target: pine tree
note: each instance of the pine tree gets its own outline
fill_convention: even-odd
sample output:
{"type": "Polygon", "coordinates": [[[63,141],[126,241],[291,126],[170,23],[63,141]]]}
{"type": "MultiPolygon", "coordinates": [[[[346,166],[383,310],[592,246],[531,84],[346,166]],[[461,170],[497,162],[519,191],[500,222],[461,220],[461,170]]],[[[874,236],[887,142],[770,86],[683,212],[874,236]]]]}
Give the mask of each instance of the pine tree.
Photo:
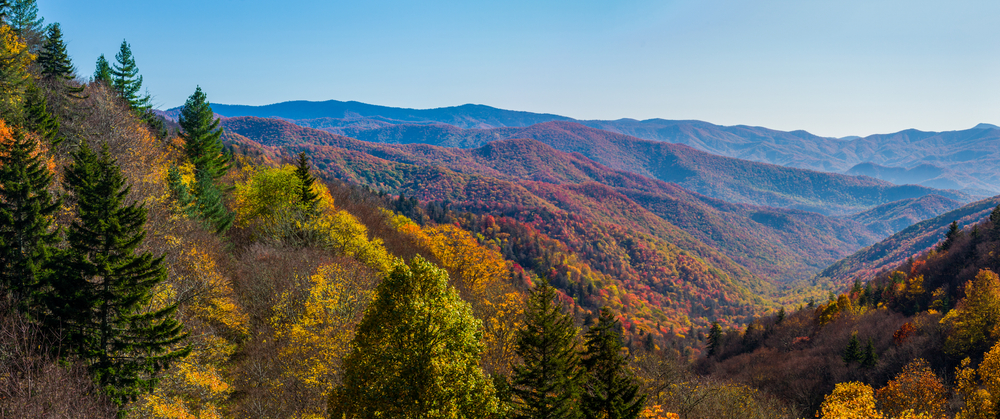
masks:
{"type": "Polygon", "coordinates": [[[131,51],[130,46],[127,42],[123,40],[119,52],[115,55],[116,63],[111,68],[111,85],[128,103],[131,108],[140,116],[144,115],[147,110],[151,109],[151,98],[148,94],[144,96],[140,95],[143,78],[138,73],[138,69],[131,51]]]}
{"type": "Polygon", "coordinates": [[[57,116],[48,111],[48,102],[42,91],[36,84],[32,83],[25,92],[24,110],[25,128],[38,134],[54,146],[62,142],[63,140],[59,133],[60,123],[57,116]]]}
{"type": "Polygon", "coordinates": [[[645,401],[645,396],[638,394],[638,383],[628,368],[628,362],[622,351],[624,344],[620,331],[621,327],[610,308],[606,307],[602,311],[597,324],[585,333],[585,350],[582,363],[587,372],[584,387],[585,391],[582,396],[582,408],[586,419],[633,419],[638,418],[645,401]]]}
{"type": "Polygon", "coordinates": [[[563,418],[572,419],[581,418],[580,399],[582,371],[576,346],[577,331],[570,316],[564,313],[562,307],[556,300],[556,289],[544,283],[532,292],[525,313],[524,327],[518,331],[516,352],[523,360],[523,364],[515,366],[511,391],[514,396],[516,417],[523,418],[563,418]]]}
{"type": "Polygon", "coordinates": [[[39,153],[37,140],[26,135],[17,128],[10,128],[0,120],[0,148],[6,151],[0,154],[0,286],[3,292],[10,292],[17,300],[24,301],[37,286],[42,274],[42,270],[51,256],[53,246],[58,240],[58,234],[52,223],[52,219],[60,204],[48,190],[52,181],[52,176],[43,165],[42,157],[39,153]]]}
{"type": "Polygon", "coordinates": [[[187,335],[175,317],[176,304],[157,309],[150,306],[153,288],[165,279],[166,273],[161,260],[148,253],[135,253],[145,237],[146,208],[126,201],[130,188],[106,145],[100,154],[95,153],[83,142],[66,171],[66,187],[75,197],[78,220],[73,222],[68,231],[68,248],[60,254],[56,273],[50,283],[51,289],[46,298],[49,315],[45,322],[49,327],[61,330],[70,351],[86,363],[94,379],[116,404],[121,406],[154,387],[159,372],[190,351],[189,347],[177,348],[187,335]]]}
{"type": "Polygon", "coordinates": [[[857,336],[857,332],[852,333],[852,334],[847,347],[845,349],[842,355],[842,359],[848,364],[852,362],[862,360],[862,354],[859,341],[857,336]]]}
{"type": "Polygon", "coordinates": [[[945,240],[939,245],[939,250],[944,251],[950,249],[956,239],[957,239],[959,232],[957,221],[953,221],[949,226],[949,230],[946,234],[945,240]]]}
{"type": "Polygon", "coordinates": [[[859,360],[862,367],[868,368],[872,368],[876,366],[878,362],[878,356],[876,351],[874,347],[873,340],[869,338],[866,348],[862,354],[859,360]]]}
{"type": "Polygon", "coordinates": [[[98,59],[96,63],[94,76],[93,77],[93,82],[99,82],[103,83],[108,86],[112,86],[112,71],[109,63],[102,54],[98,59]]]}
{"type": "Polygon", "coordinates": [[[10,13],[10,7],[9,0],[0,0],[0,25],[9,25],[10,13]]]}
{"type": "Polygon", "coordinates": [[[297,165],[295,173],[300,182],[300,187],[299,196],[300,202],[303,206],[311,211],[315,211],[319,201],[319,195],[312,190],[315,180],[311,174],[309,160],[304,151],[300,152],[298,156],[297,165]]]}
{"type": "Polygon", "coordinates": [[[722,340],[722,330],[718,322],[713,322],[709,333],[708,340],[707,355],[712,356],[717,355],[721,346],[722,340]]]}
{"type": "Polygon", "coordinates": [[[35,0],[14,0],[10,4],[9,15],[9,24],[17,33],[23,37],[30,31],[36,33],[42,33],[44,19],[38,16],[38,8],[35,0]]]}
{"type": "Polygon", "coordinates": [[[329,402],[332,418],[486,418],[498,413],[499,405],[493,385],[478,365],[482,349],[481,322],[474,317],[471,306],[460,298],[455,288],[449,285],[447,273],[418,256],[413,259],[408,267],[399,265],[377,288],[375,298],[358,326],[350,354],[345,358],[342,384],[334,389],[329,402]]]}
{"type": "Polygon", "coordinates": [[[195,169],[196,184],[192,192],[202,218],[210,222],[220,232],[226,230],[231,224],[233,217],[222,204],[223,192],[215,182],[229,170],[229,157],[224,153],[221,138],[223,131],[218,127],[219,121],[215,118],[206,96],[198,86],[180,111],[179,122],[182,130],[179,134],[185,143],[185,153],[195,169]]]}
{"type": "Polygon", "coordinates": [[[49,26],[45,41],[36,61],[41,69],[41,76],[46,79],[59,79],[72,80],[75,75],[75,70],[70,59],[64,41],[63,43],[61,28],[58,22],[49,26]]]}

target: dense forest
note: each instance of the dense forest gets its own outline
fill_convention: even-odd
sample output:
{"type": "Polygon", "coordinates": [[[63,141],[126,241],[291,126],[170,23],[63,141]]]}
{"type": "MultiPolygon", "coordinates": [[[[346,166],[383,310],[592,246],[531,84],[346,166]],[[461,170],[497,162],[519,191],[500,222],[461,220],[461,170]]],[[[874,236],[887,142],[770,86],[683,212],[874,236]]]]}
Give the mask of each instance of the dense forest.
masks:
{"type": "MultiPolygon", "coordinates": [[[[985,218],[954,223],[932,249],[817,302],[817,288],[792,295],[797,302],[783,309],[769,284],[712,245],[751,245],[754,232],[740,229],[741,238],[697,237],[651,216],[637,203],[642,188],[683,196],[684,190],[661,182],[627,186],[644,180],[607,171],[577,154],[570,161],[531,140],[500,141],[450,158],[478,160],[482,173],[459,173],[446,167],[392,161],[312,144],[267,144],[226,129],[246,120],[222,121],[213,114],[207,93],[197,86],[174,120],[152,110],[131,45],[123,40],[112,60],[100,55],[93,76],[77,75],[58,23],[45,25],[33,0],[0,1],[0,373],[0,417],[303,418],[659,418],[784,417],[987,418],[1000,412],[1000,279],[1000,206],[985,218]],[[574,184],[483,176],[487,170],[577,178],[574,184]],[[537,158],[517,165],[503,159],[505,146],[537,158]],[[623,190],[590,181],[594,176],[617,179],[623,190]],[[332,168],[346,170],[364,180],[324,175],[332,168]],[[574,165],[556,166],[540,161],[549,156],[574,165]]],[[[738,220],[757,218],[787,231],[805,212],[756,212],[738,220]]],[[[692,204],[664,209],[715,212],[692,204]]],[[[410,158],[426,159],[442,150],[426,149],[410,158]]]]}

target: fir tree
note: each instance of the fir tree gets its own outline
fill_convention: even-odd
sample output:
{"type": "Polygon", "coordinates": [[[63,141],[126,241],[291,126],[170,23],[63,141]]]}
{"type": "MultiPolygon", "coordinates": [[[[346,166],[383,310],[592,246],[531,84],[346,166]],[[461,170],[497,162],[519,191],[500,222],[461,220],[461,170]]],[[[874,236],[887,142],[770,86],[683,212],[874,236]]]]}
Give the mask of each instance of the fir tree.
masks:
{"type": "Polygon", "coordinates": [[[950,249],[956,239],[957,239],[959,232],[957,221],[953,221],[949,226],[949,230],[946,234],[945,240],[939,245],[939,250],[944,251],[950,249]]]}
{"type": "Polygon", "coordinates": [[[867,345],[864,351],[861,355],[859,360],[862,367],[868,368],[872,368],[876,366],[878,362],[878,356],[876,351],[874,347],[873,340],[869,337],[867,345]]]}
{"type": "Polygon", "coordinates": [[[448,284],[448,273],[418,256],[407,266],[399,266],[377,287],[375,299],[366,311],[353,340],[351,353],[343,360],[344,372],[342,383],[331,394],[329,405],[333,418],[456,418],[488,418],[499,412],[499,405],[493,385],[478,365],[482,349],[481,323],[473,314],[471,306],[460,298],[456,289],[448,284]]]}
{"type": "Polygon", "coordinates": [[[786,317],[786,312],[784,308],[785,307],[781,307],[777,315],[776,319],[775,324],[778,325],[782,323],[786,317]]]}
{"type": "Polygon", "coordinates": [[[583,365],[587,371],[581,405],[586,419],[633,419],[639,416],[645,401],[645,396],[638,394],[638,384],[629,369],[627,359],[622,353],[624,344],[620,331],[621,327],[610,308],[606,307],[602,310],[597,324],[585,334],[586,349],[583,355],[583,365]]]}
{"type": "Polygon", "coordinates": [[[563,418],[572,419],[581,418],[580,399],[582,371],[575,342],[577,334],[572,318],[563,312],[563,308],[556,300],[556,290],[544,283],[532,292],[525,313],[524,327],[518,331],[516,352],[523,360],[523,364],[515,366],[511,391],[514,396],[516,417],[523,418],[563,418]]]}
{"type": "Polygon", "coordinates": [[[180,136],[184,140],[186,157],[194,165],[196,184],[191,193],[197,203],[197,207],[202,218],[208,221],[220,232],[226,230],[231,224],[233,217],[222,204],[222,191],[216,183],[229,169],[229,158],[223,151],[221,139],[222,129],[218,127],[219,121],[214,115],[206,96],[198,86],[195,92],[189,97],[180,112],[179,121],[181,128],[180,136]]]}
{"type": "Polygon", "coordinates": [[[310,166],[308,158],[304,152],[300,152],[298,156],[297,165],[295,173],[300,182],[299,198],[302,205],[310,211],[315,211],[319,201],[319,196],[313,190],[315,179],[310,172],[310,166]]]}
{"type": "Polygon", "coordinates": [[[112,71],[109,63],[102,54],[97,60],[95,67],[95,72],[93,78],[93,82],[97,83],[98,82],[103,83],[108,86],[112,86],[112,71]]]}
{"type": "Polygon", "coordinates": [[[147,110],[151,109],[151,99],[148,94],[144,96],[140,95],[143,78],[139,73],[133,56],[129,44],[123,40],[119,52],[115,55],[116,63],[110,68],[111,82],[111,86],[127,101],[129,105],[138,115],[143,116],[147,110]]]}
{"type": "Polygon", "coordinates": [[[38,134],[48,141],[53,146],[57,145],[63,141],[63,137],[59,134],[60,123],[57,117],[48,111],[48,102],[42,91],[33,82],[25,92],[24,112],[25,128],[38,134]]]}
{"type": "Polygon", "coordinates": [[[75,197],[78,220],[72,223],[68,232],[68,248],[61,253],[45,305],[51,310],[45,324],[62,331],[69,349],[87,364],[95,380],[116,404],[122,406],[144,392],[151,391],[156,382],[158,372],[190,351],[189,347],[177,348],[186,337],[180,322],[175,319],[176,303],[157,309],[150,307],[153,288],[166,278],[162,260],[149,253],[135,253],[145,237],[146,208],[126,201],[130,188],[106,146],[100,154],[95,153],[84,143],[74,155],[73,163],[66,171],[66,187],[75,197]]]}
{"type": "Polygon", "coordinates": [[[44,267],[51,256],[53,246],[58,240],[58,234],[52,224],[52,219],[59,206],[59,200],[54,198],[48,190],[52,181],[52,176],[45,168],[38,150],[38,142],[32,137],[25,135],[17,128],[10,129],[0,120],[0,148],[7,151],[0,154],[0,286],[4,292],[9,292],[22,302],[37,287],[44,267]]]}
{"type": "Polygon", "coordinates": [[[10,7],[9,0],[0,0],[0,25],[9,25],[10,11],[10,7]]]}
{"type": "Polygon", "coordinates": [[[859,341],[857,336],[857,332],[852,333],[852,334],[847,347],[845,349],[842,355],[842,359],[848,364],[852,362],[861,360],[862,354],[859,341]]]}
{"type": "Polygon", "coordinates": [[[26,37],[27,32],[42,33],[44,19],[38,16],[38,8],[35,0],[14,0],[10,3],[9,14],[9,24],[21,37],[26,37]]]}
{"type": "Polygon", "coordinates": [[[75,70],[67,52],[66,46],[62,38],[61,27],[57,22],[49,26],[45,41],[36,61],[41,69],[41,76],[46,79],[61,79],[72,80],[75,74],[75,70]]]}
{"type": "Polygon", "coordinates": [[[713,322],[709,333],[708,340],[707,355],[712,356],[717,355],[721,346],[722,340],[722,330],[718,322],[713,322]]]}

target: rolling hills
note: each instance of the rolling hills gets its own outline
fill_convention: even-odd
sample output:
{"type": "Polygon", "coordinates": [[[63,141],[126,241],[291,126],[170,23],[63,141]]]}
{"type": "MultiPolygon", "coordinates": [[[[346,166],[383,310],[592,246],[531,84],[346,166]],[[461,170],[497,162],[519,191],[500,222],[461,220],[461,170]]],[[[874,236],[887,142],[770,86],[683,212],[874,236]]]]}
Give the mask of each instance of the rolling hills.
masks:
{"type": "MultiPolygon", "coordinates": [[[[216,113],[226,117],[242,116],[275,117],[290,120],[298,124],[356,138],[384,138],[386,142],[396,138],[406,138],[402,142],[421,142],[446,146],[475,147],[485,142],[468,142],[468,135],[456,135],[447,129],[433,132],[412,129],[406,125],[444,125],[461,129],[518,128],[551,121],[574,121],[592,128],[654,141],[684,144],[712,154],[811,170],[864,174],[893,182],[914,183],[934,188],[963,190],[974,195],[989,195],[1000,190],[1000,129],[992,124],[980,124],[970,129],[944,132],[902,131],[896,133],[842,138],[821,137],[801,130],[789,132],[743,125],[723,126],[695,120],[667,120],[663,119],[575,120],[566,116],[504,110],[482,105],[467,105],[423,110],[386,107],[354,102],[327,101],[323,102],[294,101],[262,106],[212,105],[216,113]],[[884,166],[886,170],[862,171],[867,163],[884,166]],[[899,177],[899,171],[921,175],[899,177]],[[927,177],[927,169],[941,173],[927,177]]],[[[175,108],[164,114],[177,117],[175,108]]]]}

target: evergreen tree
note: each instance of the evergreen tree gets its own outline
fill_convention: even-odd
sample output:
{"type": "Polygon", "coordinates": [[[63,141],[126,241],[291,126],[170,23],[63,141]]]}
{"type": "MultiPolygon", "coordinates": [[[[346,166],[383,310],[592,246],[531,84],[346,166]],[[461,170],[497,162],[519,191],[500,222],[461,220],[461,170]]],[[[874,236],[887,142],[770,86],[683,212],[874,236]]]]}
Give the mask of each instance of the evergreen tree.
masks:
{"type": "Polygon", "coordinates": [[[63,141],[63,137],[59,134],[60,123],[57,116],[48,111],[48,102],[42,91],[36,84],[32,83],[25,92],[24,112],[25,128],[38,134],[48,141],[53,146],[57,145],[63,141]]]}
{"type": "Polygon", "coordinates": [[[781,307],[777,315],[776,319],[775,324],[778,325],[782,323],[786,317],[786,312],[784,308],[785,307],[781,307]]]}
{"type": "Polygon", "coordinates": [[[231,224],[233,217],[222,204],[223,192],[215,182],[228,171],[230,159],[223,151],[221,139],[222,129],[218,127],[219,121],[214,115],[206,96],[198,86],[195,92],[189,97],[180,112],[179,121],[181,128],[180,136],[185,141],[185,153],[195,169],[196,184],[191,193],[197,203],[197,207],[202,218],[208,221],[220,232],[226,230],[231,224]]]}
{"type": "Polygon", "coordinates": [[[315,180],[310,171],[310,166],[308,158],[304,152],[300,152],[298,156],[297,165],[295,173],[300,182],[299,200],[302,205],[312,211],[315,211],[319,201],[319,195],[312,190],[315,180]]]}
{"type": "MultiPolygon", "coordinates": [[[[130,46],[127,42],[123,40],[119,52],[115,55],[116,63],[110,68],[111,82],[111,86],[127,101],[129,105],[138,115],[143,116],[147,110],[151,109],[151,98],[148,94],[144,96],[140,95],[143,78],[138,73],[138,69],[131,51],[130,46]]],[[[99,66],[98,71],[102,71],[99,66]]]]}
{"type": "Polygon", "coordinates": [[[38,152],[38,142],[32,137],[24,135],[19,128],[10,128],[0,120],[0,149],[7,151],[0,154],[0,286],[3,292],[11,292],[17,300],[23,301],[36,287],[42,275],[42,269],[51,256],[53,246],[58,240],[58,234],[53,227],[52,219],[60,204],[48,190],[52,181],[52,176],[43,165],[42,157],[38,152]]]}
{"type": "Polygon", "coordinates": [[[859,360],[862,367],[868,368],[872,368],[876,366],[878,362],[878,356],[876,351],[874,347],[873,340],[869,337],[867,345],[859,360]]]}
{"type": "Polygon", "coordinates": [[[959,232],[957,221],[953,221],[949,226],[949,230],[946,234],[945,240],[939,245],[939,250],[943,250],[942,251],[950,249],[956,239],[957,239],[959,232]]]}
{"type": "Polygon", "coordinates": [[[857,332],[852,333],[852,334],[847,347],[845,349],[842,355],[842,359],[848,364],[852,362],[862,360],[862,354],[859,341],[857,336],[857,332]]]}
{"type": "Polygon", "coordinates": [[[586,419],[631,419],[638,418],[645,401],[645,396],[638,394],[638,385],[628,366],[627,358],[622,354],[624,343],[620,332],[621,326],[610,309],[606,306],[602,311],[597,324],[585,334],[586,347],[582,362],[587,372],[581,404],[586,419]]]}
{"type": "Polygon", "coordinates": [[[54,23],[48,27],[47,35],[41,51],[40,50],[36,63],[41,67],[41,76],[46,79],[55,79],[72,80],[75,75],[75,70],[67,52],[66,46],[62,38],[61,28],[59,23],[54,23]]]}
{"type": "Polygon", "coordinates": [[[0,25],[9,25],[10,13],[10,7],[9,0],[0,0],[0,25]]]}
{"type": "Polygon", "coordinates": [[[722,330],[718,322],[713,322],[709,333],[708,340],[707,355],[712,356],[717,355],[721,346],[722,340],[722,330]]]}
{"type": "Polygon", "coordinates": [[[408,267],[399,265],[377,288],[375,298],[358,326],[350,354],[345,358],[342,384],[334,389],[330,398],[331,418],[345,418],[488,418],[498,413],[499,405],[493,385],[478,365],[482,349],[481,322],[474,317],[471,306],[460,298],[455,288],[449,285],[447,273],[418,256],[413,259],[408,267]]]}
{"type": "Polygon", "coordinates": [[[573,419],[581,417],[580,400],[582,371],[576,346],[577,331],[570,316],[564,313],[561,305],[556,300],[556,289],[544,283],[532,292],[525,313],[524,327],[518,331],[516,352],[523,360],[523,365],[515,365],[511,391],[515,399],[515,418],[562,418],[573,419]]]}
{"type": "Polygon", "coordinates": [[[14,0],[10,3],[9,14],[9,24],[20,36],[25,37],[29,31],[37,34],[42,32],[44,19],[38,16],[38,8],[35,0],[14,0]]]}
{"type": "Polygon", "coordinates": [[[135,253],[145,236],[146,208],[126,201],[130,188],[106,146],[100,154],[95,153],[83,142],[66,171],[66,187],[75,197],[78,220],[72,223],[68,232],[68,248],[61,253],[46,301],[49,312],[45,325],[61,330],[69,350],[86,363],[94,379],[116,404],[122,406],[144,392],[151,391],[156,382],[157,373],[190,351],[189,347],[177,348],[187,335],[175,317],[176,303],[158,309],[151,307],[152,289],[166,278],[162,260],[149,253],[135,253]]]}
{"type": "Polygon", "coordinates": [[[98,59],[96,63],[95,72],[93,78],[93,82],[99,82],[103,83],[108,86],[112,85],[112,71],[110,66],[108,62],[102,54],[98,59]]]}

